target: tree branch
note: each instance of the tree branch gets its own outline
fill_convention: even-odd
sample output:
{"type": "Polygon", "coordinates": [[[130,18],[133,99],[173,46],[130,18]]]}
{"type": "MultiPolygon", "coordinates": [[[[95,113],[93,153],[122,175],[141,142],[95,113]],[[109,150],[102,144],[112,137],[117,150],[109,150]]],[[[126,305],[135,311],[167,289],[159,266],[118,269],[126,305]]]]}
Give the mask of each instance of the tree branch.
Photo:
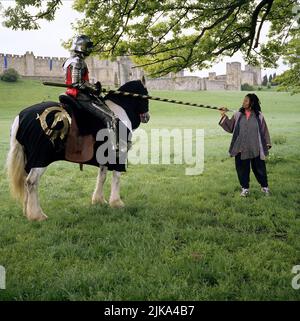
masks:
{"type": "Polygon", "coordinates": [[[255,43],[254,48],[257,48],[259,44],[259,40],[262,27],[265,20],[269,14],[272,6],[273,4],[273,0],[271,0],[268,4],[267,8],[264,14],[260,23],[259,28],[257,34],[255,43]]]}
{"type": "Polygon", "coordinates": [[[250,42],[247,54],[247,58],[249,56],[252,48],[255,37],[256,31],[256,27],[259,14],[262,8],[266,5],[271,3],[271,7],[273,3],[273,0],[262,0],[257,6],[254,11],[252,15],[251,21],[250,36],[250,42]]]}

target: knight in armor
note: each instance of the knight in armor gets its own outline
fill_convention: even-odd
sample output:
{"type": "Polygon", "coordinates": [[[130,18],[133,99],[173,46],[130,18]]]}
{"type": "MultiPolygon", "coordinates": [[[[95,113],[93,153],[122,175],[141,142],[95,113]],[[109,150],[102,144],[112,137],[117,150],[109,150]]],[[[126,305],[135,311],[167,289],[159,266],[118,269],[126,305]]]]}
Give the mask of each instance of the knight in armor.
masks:
{"type": "Polygon", "coordinates": [[[93,47],[93,43],[89,37],[85,35],[80,35],[75,39],[71,50],[72,54],[63,64],[63,68],[65,72],[65,81],[68,86],[66,93],[76,99],[80,106],[85,110],[101,120],[104,123],[108,130],[112,148],[114,150],[118,149],[116,129],[117,131],[117,120],[114,114],[100,98],[101,90],[101,85],[99,81],[95,84],[89,83],[89,73],[85,58],[91,54],[93,47]]]}

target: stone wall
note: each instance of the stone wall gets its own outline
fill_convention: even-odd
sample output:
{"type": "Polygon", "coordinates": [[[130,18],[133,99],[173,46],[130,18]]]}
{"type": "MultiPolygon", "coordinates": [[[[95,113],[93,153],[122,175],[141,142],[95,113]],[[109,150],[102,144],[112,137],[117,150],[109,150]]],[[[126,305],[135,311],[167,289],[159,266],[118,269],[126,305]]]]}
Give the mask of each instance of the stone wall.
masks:
{"type": "Polygon", "coordinates": [[[166,78],[147,79],[147,88],[151,90],[186,90],[190,91],[205,90],[203,82],[201,78],[193,76],[190,76],[186,77],[176,77],[170,78],[164,77],[166,78]]]}
{"type": "Polygon", "coordinates": [[[24,56],[14,55],[6,55],[0,54],[0,74],[7,68],[13,68],[18,71],[21,76],[35,78],[39,79],[40,77],[44,78],[55,79],[62,78],[63,80],[64,75],[61,67],[65,59],[65,58],[38,57],[35,57],[32,52],[27,52],[24,56]]]}
{"type": "MultiPolygon", "coordinates": [[[[247,83],[251,85],[261,85],[261,72],[260,68],[246,65],[245,70],[241,70],[241,63],[238,62],[226,63],[226,75],[218,75],[214,72],[210,72],[208,77],[202,78],[194,76],[184,76],[183,71],[176,73],[171,73],[164,77],[152,79],[147,79],[147,87],[151,90],[185,90],[189,91],[206,90],[240,90],[241,84],[247,83]]],[[[16,55],[6,55],[0,54],[0,74],[7,68],[13,68],[17,70],[22,77],[29,77],[34,79],[58,81],[64,81],[64,73],[62,66],[66,58],[48,57],[35,57],[31,51],[22,56],[16,55]]],[[[90,79],[93,82],[100,81],[104,86],[117,87],[131,80],[138,79],[142,79],[144,72],[141,68],[137,68],[128,57],[118,57],[115,61],[105,60],[100,60],[94,57],[88,57],[86,61],[89,67],[90,79]]]]}
{"type": "Polygon", "coordinates": [[[214,80],[207,78],[203,78],[192,76],[184,76],[186,77],[163,78],[147,79],[147,88],[150,90],[176,90],[189,91],[210,90],[227,90],[227,85],[225,80],[214,80]]]}
{"type": "Polygon", "coordinates": [[[210,80],[205,79],[204,81],[206,82],[206,90],[226,90],[227,88],[227,86],[226,81],[222,80],[210,80]]]}
{"type": "Polygon", "coordinates": [[[246,65],[245,68],[245,72],[248,72],[253,74],[253,85],[261,85],[262,83],[261,72],[261,68],[249,65],[246,65]]]}
{"type": "Polygon", "coordinates": [[[254,76],[252,72],[244,71],[242,71],[241,78],[242,76],[242,81],[241,79],[242,84],[246,84],[246,83],[252,86],[253,84],[254,86],[254,76]]]}
{"type": "MultiPolygon", "coordinates": [[[[6,68],[15,68],[22,77],[34,79],[64,81],[65,75],[62,66],[67,57],[63,57],[59,58],[55,57],[45,57],[37,56],[36,58],[32,52],[26,52],[26,54],[22,56],[16,55],[8,55],[0,54],[0,75],[6,68]]],[[[89,57],[86,61],[89,67],[89,72],[90,80],[95,82],[99,80],[104,86],[117,87],[126,82],[135,79],[141,79],[145,72],[138,68],[133,68],[133,64],[128,57],[119,57],[116,61],[100,60],[94,57],[89,57]]]]}
{"type": "Polygon", "coordinates": [[[226,78],[227,88],[229,90],[240,90],[241,86],[241,63],[239,62],[234,62],[230,63],[227,63],[226,66],[226,70],[227,80],[226,78]]]}

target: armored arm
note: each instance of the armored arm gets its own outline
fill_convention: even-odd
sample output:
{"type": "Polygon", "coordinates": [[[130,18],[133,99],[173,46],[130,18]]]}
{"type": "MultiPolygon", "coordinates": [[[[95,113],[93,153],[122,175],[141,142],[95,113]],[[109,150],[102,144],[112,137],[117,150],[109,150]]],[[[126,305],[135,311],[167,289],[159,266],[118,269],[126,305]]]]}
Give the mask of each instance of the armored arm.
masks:
{"type": "Polygon", "coordinates": [[[84,79],[84,73],[87,72],[87,67],[84,61],[76,57],[78,59],[74,59],[74,60],[71,64],[72,82],[72,86],[81,90],[95,95],[99,95],[101,91],[101,86],[99,82],[94,85],[89,82],[89,81],[84,79]]]}

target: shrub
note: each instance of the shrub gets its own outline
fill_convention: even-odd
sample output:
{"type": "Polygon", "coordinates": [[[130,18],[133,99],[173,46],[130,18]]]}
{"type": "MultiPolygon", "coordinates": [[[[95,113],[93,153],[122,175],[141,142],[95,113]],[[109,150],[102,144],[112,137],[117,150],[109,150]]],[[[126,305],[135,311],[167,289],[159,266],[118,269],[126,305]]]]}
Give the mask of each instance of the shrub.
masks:
{"type": "Polygon", "coordinates": [[[19,76],[18,72],[14,69],[12,68],[8,68],[10,69],[5,70],[1,76],[1,80],[3,81],[10,82],[16,82],[18,80],[19,76]]]}
{"type": "Polygon", "coordinates": [[[254,87],[250,85],[247,83],[241,85],[241,90],[244,91],[254,91],[254,87]]]}
{"type": "Polygon", "coordinates": [[[285,144],[287,140],[288,139],[284,136],[278,135],[276,136],[274,136],[273,139],[273,143],[277,145],[285,144]]]}

